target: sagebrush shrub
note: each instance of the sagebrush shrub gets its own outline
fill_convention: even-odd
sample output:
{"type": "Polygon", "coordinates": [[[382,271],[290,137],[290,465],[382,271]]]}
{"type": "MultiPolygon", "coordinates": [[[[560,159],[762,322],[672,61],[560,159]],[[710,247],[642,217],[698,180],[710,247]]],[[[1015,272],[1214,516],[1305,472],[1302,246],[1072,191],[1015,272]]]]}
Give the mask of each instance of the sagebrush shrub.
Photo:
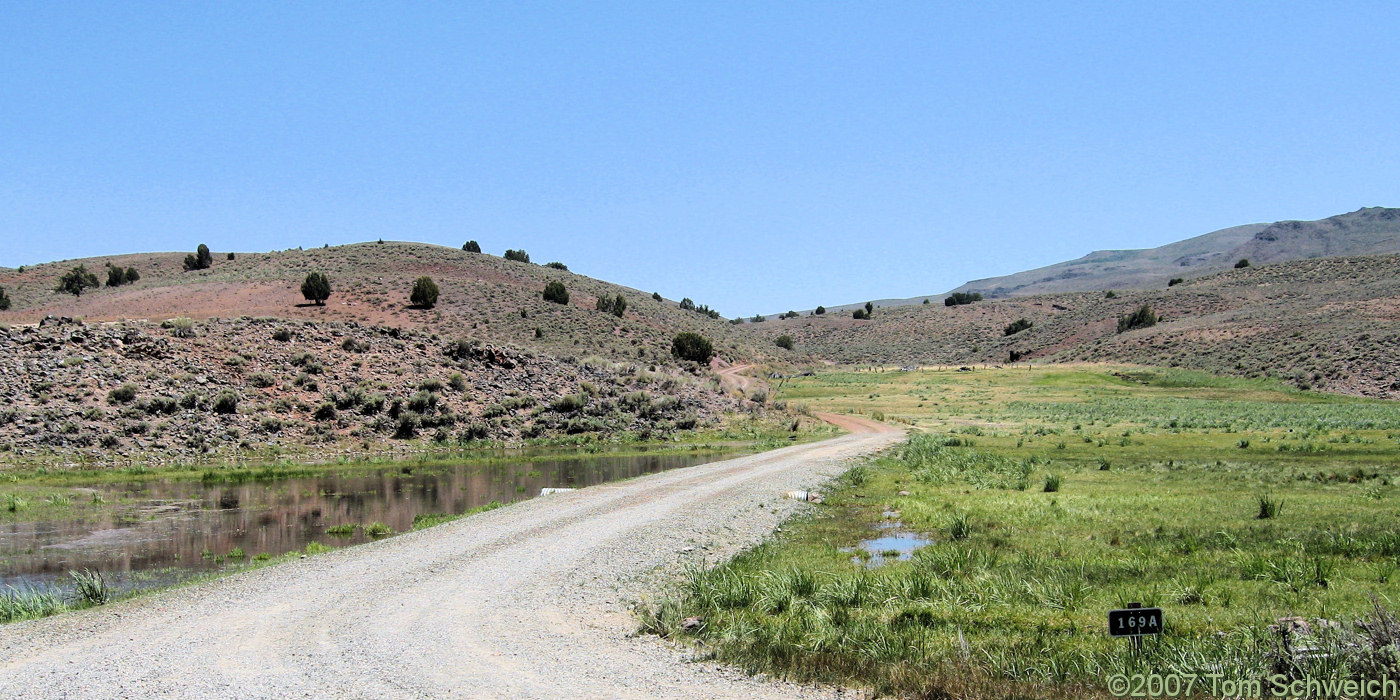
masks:
{"type": "Polygon", "coordinates": [[[108,392],[108,401],[111,403],[129,403],[134,400],[138,393],[138,389],[134,384],[126,383],[108,392]]]}
{"type": "Polygon", "coordinates": [[[239,396],[230,390],[223,390],[218,395],[214,401],[212,407],[216,414],[232,414],[237,412],[239,400],[239,396]]]}

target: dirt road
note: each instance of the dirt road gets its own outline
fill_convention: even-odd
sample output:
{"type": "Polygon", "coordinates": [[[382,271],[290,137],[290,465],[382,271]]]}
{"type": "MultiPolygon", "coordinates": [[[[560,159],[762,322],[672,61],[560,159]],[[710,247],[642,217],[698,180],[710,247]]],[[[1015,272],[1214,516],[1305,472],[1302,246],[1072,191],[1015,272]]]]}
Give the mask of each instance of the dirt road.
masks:
{"type": "Polygon", "coordinates": [[[736,389],[741,393],[747,394],[754,382],[752,378],[739,373],[754,367],[752,364],[740,364],[722,368],[716,368],[716,373],[720,376],[721,385],[727,388],[736,389]]]}
{"type": "Polygon", "coordinates": [[[630,637],[635,625],[629,603],[652,595],[687,565],[722,560],[762,539],[800,504],[779,497],[785,491],[809,487],[844,470],[851,458],[886,447],[900,438],[899,431],[844,415],[834,421],[856,432],[835,439],[539,498],[430,529],[84,612],[0,627],[0,694],[10,698],[182,697],[209,698],[357,697],[370,698],[705,698],[828,697],[836,691],[792,686],[704,663],[686,663],[685,653],[653,638],[630,637]]]}
{"type": "Polygon", "coordinates": [[[902,434],[902,430],[893,426],[868,419],[850,415],[818,412],[812,415],[851,433],[891,433],[902,434]]]}

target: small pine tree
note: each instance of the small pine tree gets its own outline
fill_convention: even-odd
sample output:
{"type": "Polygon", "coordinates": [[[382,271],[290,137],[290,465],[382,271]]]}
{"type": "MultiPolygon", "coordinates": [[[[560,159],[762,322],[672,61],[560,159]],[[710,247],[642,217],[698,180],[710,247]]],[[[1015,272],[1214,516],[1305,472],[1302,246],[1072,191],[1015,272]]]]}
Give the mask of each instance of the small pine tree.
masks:
{"type": "Polygon", "coordinates": [[[611,312],[619,318],[622,318],[627,307],[627,302],[621,293],[618,293],[613,302],[611,312]]]}
{"type": "Polygon", "coordinates": [[[84,290],[101,286],[98,278],[92,273],[86,270],[85,265],[79,265],[63,275],[55,289],[56,292],[65,292],[80,297],[84,290]]]}
{"type": "Polygon", "coordinates": [[[11,300],[3,287],[0,287],[0,311],[10,310],[11,305],[11,300]]]}
{"type": "Polygon", "coordinates": [[[1175,286],[1184,282],[1184,278],[1171,278],[1168,283],[1168,287],[1175,286]]]}
{"type": "Polygon", "coordinates": [[[868,302],[863,306],[868,316],[873,313],[874,308],[872,302],[868,302]]]}
{"type": "Polygon", "coordinates": [[[468,240],[462,247],[462,251],[473,253],[481,253],[482,250],[479,244],[474,240],[468,240]]]}
{"type": "Polygon", "coordinates": [[[504,255],[504,259],[524,263],[530,263],[530,258],[527,252],[523,250],[508,249],[504,255]]]}
{"type": "Polygon", "coordinates": [[[229,261],[233,261],[237,258],[234,252],[231,252],[227,253],[226,258],[229,261]]]}
{"type": "Polygon", "coordinates": [[[112,266],[109,264],[107,271],[106,287],[115,287],[123,285],[126,281],[124,268],[112,266]]]}
{"type": "Polygon", "coordinates": [[[128,267],[125,272],[125,283],[130,284],[134,283],[140,280],[141,276],[137,270],[133,267],[128,267]]]}
{"type": "Polygon", "coordinates": [[[607,313],[611,313],[613,305],[613,298],[606,295],[598,296],[595,306],[596,310],[607,313]]]}
{"type": "Polygon", "coordinates": [[[1140,328],[1150,327],[1154,325],[1158,322],[1158,318],[1149,305],[1144,304],[1135,311],[1118,319],[1117,328],[1117,332],[1121,333],[1140,328]]]}
{"type": "Polygon", "coordinates": [[[682,299],[679,303],[679,308],[683,310],[690,310],[692,311],[696,309],[694,302],[689,298],[687,297],[682,299]]]}
{"type": "Polygon", "coordinates": [[[188,254],[184,260],[184,269],[188,271],[207,269],[211,267],[212,263],[212,255],[206,244],[200,244],[197,248],[196,253],[188,254]]]}
{"type": "Polygon", "coordinates": [[[859,320],[866,320],[870,318],[870,314],[866,310],[862,308],[857,308],[852,313],[852,318],[859,320]]]}
{"type": "Polygon", "coordinates": [[[1034,324],[1029,319],[1021,318],[1004,327],[1004,336],[1009,336],[1031,328],[1034,324]]]}
{"type": "Polygon", "coordinates": [[[679,359],[691,361],[703,364],[708,363],[714,354],[713,346],[708,339],[696,333],[690,332],[684,332],[674,336],[671,350],[672,354],[679,359]]]}
{"type": "Polygon", "coordinates": [[[434,307],[439,296],[439,289],[435,282],[428,276],[421,276],[414,283],[410,296],[410,302],[414,306],[426,309],[430,309],[434,307]]]}
{"type": "Polygon", "coordinates": [[[543,299],[557,304],[566,305],[569,301],[569,293],[563,284],[558,281],[550,281],[543,290],[543,299]]]}
{"type": "Polygon", "coordinates": [[[819,305],[815,310],[815,315],[823,315],[827,312],[824,306],[819,305]]]}
{"type": "Polygon", "coordinates": [[[659,302],[663,300],[662,296],[657,292],[654,292],[652,296],[653,300],[657,301],[659,302]]]}
{"type": "Polygon", "coordinates": [[[953,306],[970,304],[984,300],[982,294],[976,293],[954,292],[944,299],[945,306],[953,306]]]}
{"type": "Polygon", "coordinates": [[[568,271],[567,265],[561,262],[548,262],[545,266],[550,268],[555,269],[562,271],[568,271]]]}
{"type": "Polygon", "coordinates": [[[327,276],[318,271],[313,271],[307,275],[301,286],[301,291],[305,299],[312,301],[319,306],[324,304],[325,300],[331,295],[331,283],[327,276]]]}
{"type": "Polygon", "coordinates": [[[775,339],[775,345],[786,350],[793,350],[794,346],[794,342],[792,337],[788,335],[782,335],[775,339]]]}
{"type": "Polygon", "coordinates": [[[196,253],[187,255],[184,261],[184,269],[188,271],[206,269],[210,268],[212,264],[212,255],[206,244],[200,244],[197,248],[196,253]]]}
{"type": "Polygon", "coordinates": [[[1246,257],[1241,259],[1233,266],[1237,269],[1250,267],[1250,262],[1246,257]]]}

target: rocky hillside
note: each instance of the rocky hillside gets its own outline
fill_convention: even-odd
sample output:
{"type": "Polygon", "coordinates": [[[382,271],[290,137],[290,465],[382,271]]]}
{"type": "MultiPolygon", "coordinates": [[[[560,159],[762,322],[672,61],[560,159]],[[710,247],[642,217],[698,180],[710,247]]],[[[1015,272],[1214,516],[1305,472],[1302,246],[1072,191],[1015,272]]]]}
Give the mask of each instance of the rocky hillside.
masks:
{"type": "Polygon", "coordinates": [[[89,322],[141,319],[262,317],[347,322],[404,329],[422,329],[452,337],[469,337],[485,343],[577,356],[593,355],[651,363],[671,363],[670,341],[678,331],[696,331],[714,340],[716,348],[726,360],[746,360],[767,349],[749,344],[746,336],[721,319],[681,308],[678,301],[658,300],[649,292],[627,288],[546,266],[427,244],[386,242],[266,253],[214,253],[210,269],[186,271],[182,263],[187,253],[141,254],[56,262],[18,269],[0,269],[0,283],[13,301],[10,311],[0,311],[0,324],[32,324],[49,315],[83,319],[89,322]],[[61,275],[81,264],[105,282],[108,264],[136,270],[141,278],[133,284],[88,290],[78,297],[54,290],[61,275]],[[311,271],[321,271],[331,279],[332,293],[323,307],[307,303],[298,288],[311,271]],[[433,309],[412,308],[408,298],[416,277],[429,275],[440,288],[440,298],[433,309]],[[552,281],[562,282],[569,294],[568,304],[550,303],[541,297],[545,285],[552,281]],[[598,297],[614,298],[621,294],[627,305],[621,316],[597,309],[598,297]]]}
{"type": "MultiPolygon", "coordinates": [[[[207,454],[265,456],[284,448],[306,451],[381,450],[398,439],[461,443],[587,433],[630,432],[648,438],[715,422],[720,413],[737,408],[741,400],[725,396],[711,373],[498,346],[422,329],[347,321],[272,320],[244,318],[188,323],[57,321],[0,329],[0,462],[41,460],[52,457],[168,464],[207,454]]],[[[257,289],[254,282],[226,282],[231,289],[257,289]]],[[[165,300],[161,286],[141,289],[165,300]]]]}
{"type": "Polygon", "coordinates": [[[936,304],[877,309],[873,320],[854,320],[847,315],[774,320],[751,327],[770,342],[782,333],[793,336],[797,354],[812,360],[888,364],[1007,363],[1013,351],[1025,359],[1040,361],[1113,361],[1193,368],[1224,374],[1279,377],[1301,386],[1368,396],[1400,398],[1400,379],[1393,375],[1400,358],[1400,255],[1298,261],[1230,270],[1162,289],[1118,292],[1111,298],[1103,291],[1007,298],[952,307],[936,304]],[[1145,304],[1163,318],[1154,326],[1118,333],[1118,320],[1145,304]],[[1034,325],[1007,336],[1008,326],[1022,318],[1034,325]]]}

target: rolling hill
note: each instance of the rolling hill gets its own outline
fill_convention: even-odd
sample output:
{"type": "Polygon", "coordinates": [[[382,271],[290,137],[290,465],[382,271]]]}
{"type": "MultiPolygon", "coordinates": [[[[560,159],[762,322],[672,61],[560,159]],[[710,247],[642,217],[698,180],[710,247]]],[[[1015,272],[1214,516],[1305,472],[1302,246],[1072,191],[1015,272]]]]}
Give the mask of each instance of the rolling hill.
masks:
{"type": "Polygon", "coordinates": [[[754,347],[726,321],[679,308],[678,302],[654,299],[652,294],[541,265],[511,261],[496,256],[419,243],[373,242],[315,249],[236,254],[216,253],[210,269],[186,271],[182,265],[185,253],[148,253],[62,261],[16,269],[0,269],[0,284],[13,300],[12,310],[0,313],[0,323],[34,323],[47,316],[80,318],[90,322],[132,319],[164,320],[183,316],[195,319],[247,317],[352,322],[363,325],[421,329],[447,336],[582,357],[592,355],[652,363],[670,363],[670,342],[677,331],[695,331],[713,339],[721,356],[730,361],[753,358],[754,347]],[[53,291],[61,274],[80,264],[104,280],[108,264],[137,269],[141,278],[135,284],[89,290],[79,297],[53,291]],[[298,288],[310,271],[321,271],[331,278],[333,292],[323,307],[306,303],[298,288]],[[430,310],[411,308],[408,296],[416,277],[430,275],[442,290],[437,306],[430,310]],[[628,302],[622,317],[595,309],[598,297],[620,295],[628,302]],[[570,295],[567,305],[544,301],[542,291],[551,280],[563,283],[570,295]]]}
{"type": "Polygon", "coordinates": [[[1009,362],[1013,350],[1024,360],[1124,362],[1199,369],[1222,374],[1280,378],[1302,387],[1389,398],[1400,398],[1400,384],[1392,370],[1400,361],[1400,254],[1312,259],[1226,270],[1166,288],[1117,292],[1112,298],[1102,291],[1017,296],[952,307],[937,304],[877,309],[872,320],[853,320],[849,315],[799,318],[745,325],[771,339],[783,333],[796,339],[796,352],[815,359],[846,363],[948,365],[1009,362]],[[1117,320],[1146,304],[1163,318],[1155,326],[1118,333],[1117,320]],[[1023,318],[1034,325],[1007,336],[1007,326],[1023,318]]]}
{"type": "Polygon", "coordinates": [[[670,344],[677,331],[692,330],[713,339],[721,358],[732,361],[758,356],[752,339],[725,321],[640,292],[550,267],[424,244],[387,242],[265,253],[216,254],[209,269],[184,270],[184,253],[132,254],[0,270],[0,281],[13,305],[0,316],[0,462],[96,461],[165,464],[210,459],[267,458],[289,448],[302,455],[381,452],[412,438],[457,445],[486,440],[508,443],[583,434],[661,437],[716,422],[749,403],[710,373],[671,357],[670,344]],[[136,283],[89,289],[79,296],[54,291],[62,274],[81,264],[105,280],[107,264],[138,271],[136,283]],[[407,299],[415,278],[430,275],[442,291],[434,309],[414,308],[407,299]],[[307,304],[298,288],[311,270],[331,278],[332,292],[324,305],[307,304]],[[549,282],[563,283],[570,296],[564,305],[542,299],[549,282]],[[627,300],[621,316],[595,308],[598,297],[627,300]]]}

